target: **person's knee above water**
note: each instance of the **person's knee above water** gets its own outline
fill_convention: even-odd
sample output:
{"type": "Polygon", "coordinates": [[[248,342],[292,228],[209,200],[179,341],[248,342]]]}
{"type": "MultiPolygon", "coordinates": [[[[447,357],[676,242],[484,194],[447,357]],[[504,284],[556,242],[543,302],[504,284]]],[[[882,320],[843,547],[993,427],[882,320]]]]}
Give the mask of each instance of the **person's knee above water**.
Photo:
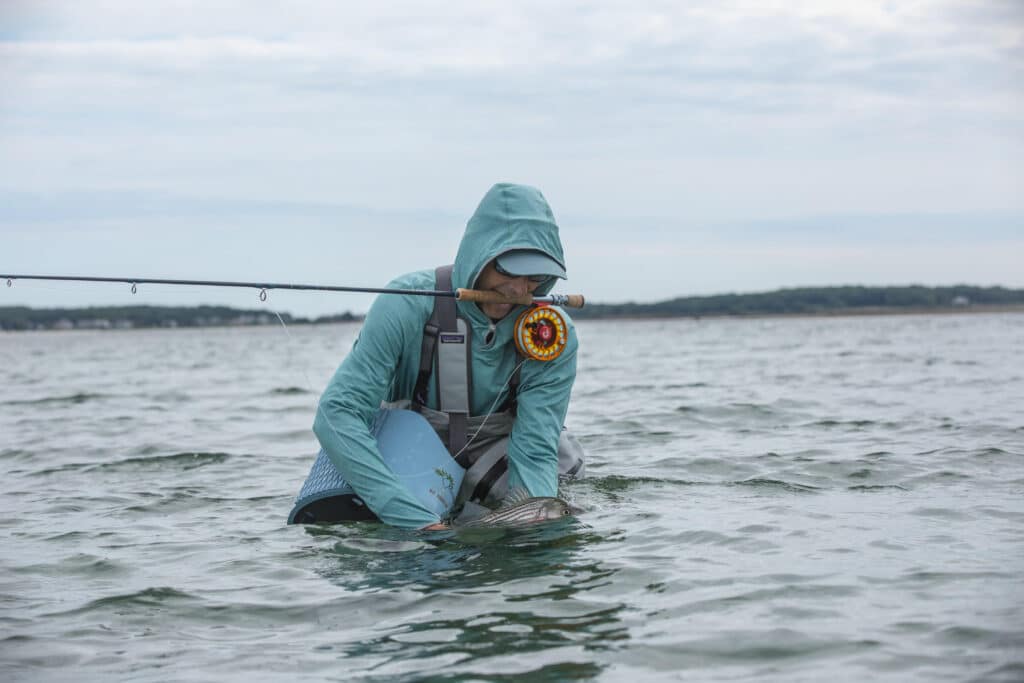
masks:
{"type": "MultiPolygon", "coordinates": [[[[523,488],[532,496],[556,496],[559,474],[581,473],[579,446],[563,435],[563,424],[576,371],[577,339],[571,320],[565,315],[565,347],[555,359],[544,362],[521,357],[512,338],[516,319],[527,307],[509,304],[457,302],[453,299],[382,295],[372,305],[356,343],[324,391],[313,428],[327,456],[369,510],[384,523],[407,528],[427,528],[442,521],[413,496],[382,460],[370,428],[382,404],[409,405],[428,418],[461,466],[469,468],[459,493],[459,504],[469,499],[492,505],[508,491],[523,488]],[[469,355],[461,364],[458,353],[469,355]]],[[[548,294],[558,279],[566,277],[565,260],[556,221],[541,192],[524,185],[500,184],[491,188],[469,220],[453,266],[407,274],[392,281],[388,287],[411,289],[480,289],[512,296],[548,294]]]]}

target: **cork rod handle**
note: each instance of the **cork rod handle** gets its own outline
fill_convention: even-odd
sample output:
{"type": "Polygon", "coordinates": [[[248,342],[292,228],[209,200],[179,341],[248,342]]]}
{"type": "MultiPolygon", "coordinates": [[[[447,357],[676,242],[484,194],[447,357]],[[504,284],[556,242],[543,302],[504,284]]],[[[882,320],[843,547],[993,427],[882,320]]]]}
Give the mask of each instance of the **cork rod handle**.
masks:
{"type": "Polygon", "coordinates": [[[547,297],[539,297],[535,298],[529,295],[525,295],[521,297],[507,297],[497,292],[458,288],[456,292],[456,299],[462,301],[469,301],[477,303],[492,303],[522,305],[530,305],[536,303],[550,303],[573,308],[583,308],[585,300],[583,295],[555,295],[547,297]]]}

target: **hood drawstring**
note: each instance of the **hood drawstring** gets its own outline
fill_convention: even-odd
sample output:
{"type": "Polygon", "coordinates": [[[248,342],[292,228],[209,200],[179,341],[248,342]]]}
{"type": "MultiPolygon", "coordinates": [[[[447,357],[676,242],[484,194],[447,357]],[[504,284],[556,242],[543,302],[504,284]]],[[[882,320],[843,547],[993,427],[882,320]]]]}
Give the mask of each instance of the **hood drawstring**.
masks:
{"type": "Polygon", "coordinates": [[[490,346],[493,342],[495,336],[496,330],[496,325],[493,320],[489,320],[488,329],[485,335],[484,342],[486,346],[490,346]]]}

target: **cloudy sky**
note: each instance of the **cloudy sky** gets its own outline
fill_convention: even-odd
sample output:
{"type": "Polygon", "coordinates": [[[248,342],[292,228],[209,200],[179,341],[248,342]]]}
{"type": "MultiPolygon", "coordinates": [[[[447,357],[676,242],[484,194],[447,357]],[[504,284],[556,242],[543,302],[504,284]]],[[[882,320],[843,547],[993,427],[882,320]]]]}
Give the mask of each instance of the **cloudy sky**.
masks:
{"type": "MultiPolygon", "coordinates": [[[[834,284],[1024,284],[1024,4],[1017,0],[673,2],[405,2],[267,1],[1,0],[0,16],[0,272],[275,281],[380,286],[397,274],[451,261],[467,218],[489,185],[500,180],[534,184],[547,195],[561,226],[571,280],[562,291],[583,292],[592,302],[651,301],[686,295],[834,284]]],[[[133,298],[123,286],[19,283],[0,289],[0,305],[50,306],[126,303],[259,305],[254,292],[146,287],[133,298]]],[[[272,293],[272,306],[302,315],[366,309],[370,296],[272,293]]]]}

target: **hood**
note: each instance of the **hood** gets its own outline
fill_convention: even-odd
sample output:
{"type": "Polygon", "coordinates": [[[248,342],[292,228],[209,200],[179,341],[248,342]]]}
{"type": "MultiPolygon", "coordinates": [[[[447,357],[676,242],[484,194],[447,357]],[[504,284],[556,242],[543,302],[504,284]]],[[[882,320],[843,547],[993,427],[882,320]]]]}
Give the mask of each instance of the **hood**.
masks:
{"type": "MultiPolygon", "coordinates": [[[[468,223],[456,256],[452,280],[455,288],[472,288],[483,269],[489,262],[504,252],[516,249],[533,249],[542,251],[565,268],[565,263],[558,227],[548,203],[540,191],[530,186],[507,183],[501,183],[493,186],[485,195],[468,223]]],[[[537,289],[535,295],[545,295],[555,286],[553,279],[537,289]]],[[[471,308],[482,314],[474,304],[471,308]]]]}

